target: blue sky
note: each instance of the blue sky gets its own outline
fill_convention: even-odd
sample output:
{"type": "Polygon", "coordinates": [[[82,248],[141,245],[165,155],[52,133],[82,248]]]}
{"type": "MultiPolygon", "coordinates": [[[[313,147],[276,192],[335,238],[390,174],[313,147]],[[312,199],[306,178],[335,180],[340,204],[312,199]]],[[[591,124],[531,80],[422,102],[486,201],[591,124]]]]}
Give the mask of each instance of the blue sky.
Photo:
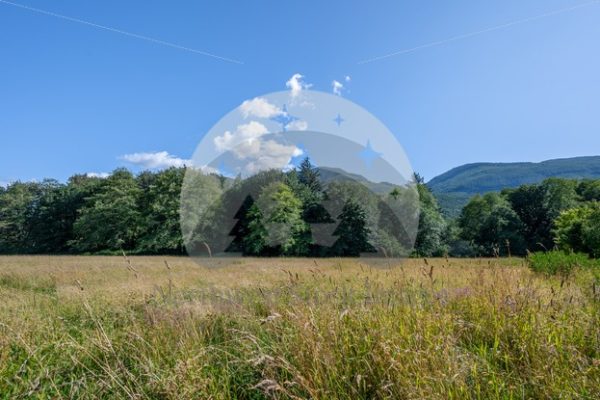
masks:
{"type": "Polygon", "coordinates": [[[215,2],[148,0],[143,1],[17,0],[21,4],[243,61],[235,64],[0,3],[0,182],[54,177],[63,180],[77,172],[107,172],[119,166],[134,166],[121,157],[131,153],[166,152],[173,157],[189,159],[201,137],[224,115],[248,98],[283,89],[294,73],[300,73],[313,89],[331,92],[333,79],[345,84],[341,94],[379,117],[400,140],[415,170],[429,179],[459,164],[482,161],[539,161],[553,158],[600,154],[600,2],[559,13],[552,12],[582,4],[587,0],[407,1],[223,1],[215,2]],[[443,40],[549,13],[551,15],[449,42],[443,40]],[[359,61],[440,41],[445,43],[363,64],[359,61]]]}

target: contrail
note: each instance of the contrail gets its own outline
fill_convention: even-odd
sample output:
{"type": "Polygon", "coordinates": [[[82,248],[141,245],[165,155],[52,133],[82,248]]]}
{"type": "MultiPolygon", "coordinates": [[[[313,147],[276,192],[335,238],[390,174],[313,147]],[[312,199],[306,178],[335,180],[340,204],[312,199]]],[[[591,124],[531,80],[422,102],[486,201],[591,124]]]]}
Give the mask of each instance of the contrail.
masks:
{"type": "Polygon", "coordinates": [[[465,39],[482,34],[511,27],[517,25],[526,23],[552,16],[600,3],[600,0],[595,0],[570,7],[557,10],[534,16],[510,22],[500,25],[469,33],[463,34],[450,38],[432,42],[415,47],[398,51],[384,55],[364,60],[358,62],[358,64],[365,64],[396,56],[407,54],[420,50],[441,45],[448,43],[465,39]]]}
{"type": "Polygon", "coordinates": [[[207,52],[183,46],[173,43],[133,33],[83,20],[32,7],[4,0],[0,0],[0,2],[9,5],[30,11],[65,20],[82,24],[116,33],[138,39],[165,46],[202,55],[223,61],[238,64],[243,64],[243,62],[235,59],[228,58],[207,52]]]}

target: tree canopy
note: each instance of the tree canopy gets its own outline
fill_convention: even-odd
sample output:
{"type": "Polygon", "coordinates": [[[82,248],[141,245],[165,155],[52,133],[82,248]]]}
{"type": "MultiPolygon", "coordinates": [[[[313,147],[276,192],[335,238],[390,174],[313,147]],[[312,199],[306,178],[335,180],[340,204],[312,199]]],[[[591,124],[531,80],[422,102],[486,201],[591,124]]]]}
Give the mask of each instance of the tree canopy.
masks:
{"type": "Polygon", "coordinates": [[[391,187],[387,193],[375,193],[361,183],[346,179],[323,181],[318,167],[305,158],[298,168],[287,171],[264,171],[244,180],[177,168],[135,175],[125,169],[116,169],[107,179],[74,174],[65,184],[50,179],[39,182],[16,182],[0,189],[0,254],[109,254],[124,251],[135,254],[183,254],[187,251],[221,252],[255,256],[355,256],[362,253],[379,252],[387,256],[408,255],[421,256],[485,256],[524,255],[529,251],[549,250],[555,247],[600,257],[600,180],[547,179],[541,183],[472,197],[457,219],[449,219],[442,214],[436,198],[419,176],[415,176],[418,194],[400,187],[391,187]],[[420,211],[416,241],[412,249],[411,234],[401,221],[420,211]]]}

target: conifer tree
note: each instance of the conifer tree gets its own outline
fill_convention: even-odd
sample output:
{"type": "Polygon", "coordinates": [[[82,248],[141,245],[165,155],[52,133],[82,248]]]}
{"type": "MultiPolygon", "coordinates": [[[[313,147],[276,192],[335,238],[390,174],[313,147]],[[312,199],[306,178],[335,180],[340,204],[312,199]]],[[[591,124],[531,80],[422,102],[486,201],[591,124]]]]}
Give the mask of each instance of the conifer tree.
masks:
{"type": "Polygon", "coordinates": [[[322,190],[322,186],[320,180],[320,174],[318,169],[312,165],[309,158],[307,157],[301,162],[300,169],[298,175],[299,181],[308,187],[313,194],[319,194],[322,190]]]}
{"type": "Polygon", "coordinates": [[[339,237],[332,247],[333,255],[344,256],[351,256],[355,257],[360,256],[360,253],[367,252],[376,252],[375,248],[369,243],[370,230],[367,226],[367,219],[366,214],[360,205],[353,201],[349,200],[344,205],[341,213],[338,218],[339,224],[333,235],[339,237]]]}
{"type": "Polygon", "coordinates": [[[225,251],[228,252],[237,252],[245,254],[256,254],[260,252],[260,250],[256,251],[258,246],[253,246],[252,241],[248,238],[252,237],[256,238],[260,226],[259,222],[260,212],[256,206],[252,196],[247,195],[234,216],[237,221],[228,235],[233,237],[232,241],[225,251]],[[250,251],[246,247],[251,247],[254,251],[250,251]],[[257,232],[252,232],[254,230],[257,232]]]}

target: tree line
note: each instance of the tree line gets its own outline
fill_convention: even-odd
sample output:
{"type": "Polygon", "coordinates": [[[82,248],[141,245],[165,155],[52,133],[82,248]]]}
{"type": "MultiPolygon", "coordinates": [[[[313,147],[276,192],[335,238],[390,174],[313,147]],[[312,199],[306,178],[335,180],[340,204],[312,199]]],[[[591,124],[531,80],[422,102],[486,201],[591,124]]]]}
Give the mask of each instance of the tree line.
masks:
{"type": "Polygon", "coordinates": [[[194,254],[207,253],[231,253],[254,256],[358,256],[362,253],[377,253],[383,249],[386,254],[399,255],[410,247],[408,234],[398,235],[384,221],[397,216],[389,209],[389,205],[402,203],[401,197],[410,193],[405,186],[390,194],[374,194],[361,183],[339,177],[324,184],[321,179],[320,170],[312,165],[308,158],[296,169],[286,172],[276,170],[264,171],[244,180],[239,179],[219,181],[217,176],[190,170],[186,176],[182,199],[183,205],[183,231],[187,249],[194,254]],[[198,204],[211,204],[199,213],[198,204]],[[187,203],[191,204],[189,213],[187,203]]]}
{"type": "Polygon", "coordinates": [[[434,196],[420,177],[416,176],[420,212],[414,249],[410,249],[410,235],[400,231],[388,206],[397,198],[410,194],[395,188],[388,193],[374,195],[358,182],[331,182],[324,188],[317,169],[306,159],[298,169],[287,172],[268,171],[242,182],[220,176],[198,174],[197,179],[204,180],[199,195],[212,195],[220,200],[201,218],[185,215],[186,208],[180,197],[186,175],[185,168],[172,168],[157,172],[146,171],[136,175],[124,169],[116,169],[107,179],[76,174],[64,184],[52,179],[39,182],[16,182],[0,189],[0,254],[112,254],[123,251],[133,254],[184,254],[188,248],[222,240],[222,251],[247,255],[352,256],[386,249],[386,255],[407,255],[407,249],[415,256],[491,256],[524,255],[529,251],[549,250],[556,247],[600,257],[600,181],[586,180],[548,179],[541,183],[473,197],[456,220],[443,217],[434,196]],[[321,227],[332,230],[320,233],[332,238],[327,245],[314,243],[321,227]],[[180,224],[181,211],[183,224],[191,225],[182,235],[180,224]],[[328,210],[321,205],[334,200],[338,203],[328,210]],[[233,226],[222,222],[233,217],[233,226]]]}
{"type": "Polygon", "coordinates": [[[550,178],[539,184],[523,185],[515,189],[506,189],[499,193],[489,193],[482,196],[476,196],[464,207],[458,220],[461,238],[469,242],[472,250],[478,254],[489,255],[523,255],[529,252],[557,249],[585,253],[593,257],[600,257],[600,180],[578,180],[550,178]]]}
{"type": "Polygon", "coordinates": [[[92,177],[85,175],[75,175],[65,184],[50,179],[39,182],[17,182],[0,189],[0,252],[6,254],[79,254],[83,253],[108,254],[122,250],[145,254],[180,254],[184,252],[179,225],[179,195],[185,170],[180,168],[173,168],[158,172],[143,172],[136,176],[124,169],[117,169],[107,178],[92,177]]]}

